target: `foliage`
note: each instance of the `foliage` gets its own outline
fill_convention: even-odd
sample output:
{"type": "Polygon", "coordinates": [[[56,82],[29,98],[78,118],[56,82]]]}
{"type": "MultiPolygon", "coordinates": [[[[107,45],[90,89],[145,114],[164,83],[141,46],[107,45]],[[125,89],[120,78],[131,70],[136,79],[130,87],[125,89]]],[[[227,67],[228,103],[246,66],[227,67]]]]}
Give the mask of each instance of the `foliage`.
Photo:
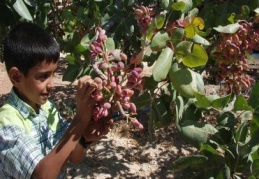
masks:
{"type": "MultiPolygon", "coordinates": [[[[173,162],[172,170],[181,172],[187,178],[241,178],[245,173],[252,178],[258,178],[258,143],[257,134],[259,130],[257,93],[259,84],[253,85],[255,81],[247,75],[247,65],[249,57],[254,50],[258,50],[258,42],[259,4],[258,0],[222,0],[218,1],[204,0],[161,0],[153,1],[121,0],[112,1],[96,0],[86,1],[82,0],[58,1],[50,2],[46,0],[18,0],[14,2],[10,0],[0,3],[1,23],[0,29],[3,35],[12,26],[19,21],[32,21],[42,25],[54,35],[60,44],[62,51],[67,54],[66,58],[68,65],[62,80],[72,81],[86,74],[102,78],[107,71],[99,68],[101,63],[108,62],[109,67],[121,60],[125,67],[111,76],[118,77],[127,76],[120,84],[123,89],[133,90],[135,94],[126,99],[129,104],[135,104],[139,110],[149,108],[149,130],[151,135],[158,128],[165,127],[173,123],[176,125],[184,140],[200,149],[200,154],[181,158],[173,162]],[[223,81],[226,85],[227,93],[223,95],[207,95],[204,91],[204,84],[207,80],[201,75],[205,73],[219,83],[223,81]],[[130,81],[134,69],[143,68],[143,63],[153,69],[150,76],[139,75],[134,86],[124,85],[130,81]],[[242,90],[253,87],[253,91],[247,100],[242,94],[242,90]],[[203,116],[207,113],[215,113],[216,120],[206,121],[203,116]],[[106,36],[100,44],[96,44],[101,31],[106,36]],[[134,89],[138,83],[140,88],[134,89]]],[[[126,113],[134,108],[124,108],[120,113],[126,113]]],[[[117,94],[117,89],[108,94],[117,94]]],[[[116,81],[110,80],[109,84],[116,81]]],[[[110,86],[106,88],[114,89],[110,86]]]]}
{"type": "MultiPolygon", "coordinates": [[[[205,128],[204,126],[209,124],[203,124],[203,127],[199,127],[200,123],[196,123],[193,121],[188,121],[189,123],[184,129],[183,126],[181,132],[185,136],[189,136],[188,139],[190,143],[199,144],[200,154],[186,157],[181,157],[173,162],[172,169],[174,171],[182,171],[182,177],[187,178],[189,177],[194,178],[244,178],[248,177],[248,171],[250,168],[250,178],[258,178],[258,171],[256,168],[258,161],[258,145],[259,141],[258,136],[259,129],[258,126],[256,109],[258,108],[258,102],[254,103],[254,99],[258,97],[258,92],[259,82],[254,87],[250,97],[247,101],[241,94],[231,101],[233,105],[226,107],[227,104],[231,104],[228,97],[217,97],[212,99],[208,96],[201,95],[197,93],[195,102],[199,109],[206,110],[211,108],[217,110],[216,121],[215,127],[209,126],[205,128]],[[202,130],[203,134],[199,131],[202,130]],[[199,136],[199,138],[193,135],[199,136]]],[[[182,116],[186,115],[187,111],[182,110],[182,116]]],[[[186,123],[185,122],[178,124],[182,126],[186,123]]]]}

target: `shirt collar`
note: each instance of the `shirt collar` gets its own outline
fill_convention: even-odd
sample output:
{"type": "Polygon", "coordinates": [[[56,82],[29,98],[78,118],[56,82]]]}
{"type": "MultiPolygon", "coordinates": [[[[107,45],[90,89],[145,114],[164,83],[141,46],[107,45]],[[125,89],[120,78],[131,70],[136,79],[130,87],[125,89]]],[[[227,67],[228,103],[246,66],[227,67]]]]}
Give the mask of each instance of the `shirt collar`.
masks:
{"type": "MultiPolygon", "coordinates": [[[[9,101],[10,105],[14,106],[20,113],[24,118],[28,118],[31,114],[33,116],[37,115],[34,109],[26,103],[19,98],[15,92],[13,88],[12,89],[9,95],[9,101]]],[[[42,111],[43,110],[40,110],[40,114],[42,111]]]]}

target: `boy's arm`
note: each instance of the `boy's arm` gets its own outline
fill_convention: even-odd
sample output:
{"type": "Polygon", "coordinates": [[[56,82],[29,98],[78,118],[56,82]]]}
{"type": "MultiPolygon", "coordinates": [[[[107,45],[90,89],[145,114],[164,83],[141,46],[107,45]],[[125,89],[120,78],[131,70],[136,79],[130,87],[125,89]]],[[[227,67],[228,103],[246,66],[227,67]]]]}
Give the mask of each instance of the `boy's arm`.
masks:
{"type": "Polygon", "coordinates": [[[71,123],[67,130],[61,139],[55,147],[37,164],[32,174],[32,178],[57,178],[57,177],[65,163],[68,161],[70,155],[77,145],[80,138],[83,134],[86,128],[91,120],[92,112],[92,108],[94,104],[94,100],[91,97],[92,92],[95,90],[95,85],[93,85],[93,80],[89,76],[85,76],[79,80],[76,100],[77,106],[75,119],[71,123]]]}
{"type": "MultiPolygon", "coordinates": [[[[83,138],[80,140],[84,140],[84,141],[87,145],[86,147],[90,145],[92,142],[99,141],[102,137],[108,133],[113,124],[113,120],[112,120],[109,115],[108,117],[99,119],[98,121],[92,120],[91,121],[85,130],[84,133],[81,138],[83,138]]],[[[69,157],[69,161],[73,163],[79,163],[85,156],[85,149],[78,141],[78,143],[72,153],[71,153],[69,157]]]]}

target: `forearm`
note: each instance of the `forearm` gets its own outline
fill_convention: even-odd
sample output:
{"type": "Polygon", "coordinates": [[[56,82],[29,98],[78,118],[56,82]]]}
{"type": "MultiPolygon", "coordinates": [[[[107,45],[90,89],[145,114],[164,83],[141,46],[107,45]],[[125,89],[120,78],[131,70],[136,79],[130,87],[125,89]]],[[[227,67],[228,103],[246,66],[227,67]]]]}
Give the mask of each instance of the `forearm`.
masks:
{"type": "Polygon", "coordinates": [[[61,170],[68,160],[70,155],[76,147],[81,136],[84,130],[84,125],[77,123],[73,121],[58,144],[52,149],[50,153],[45,156],[37,165],[33,173],[32,178],[57,178],[57,177],[61,170]]]}
{"type": "Polygon", "coordinates": [[[85,151],[86,151],[85,147],[84,149],[82,145],[78,143],[75,148],[70,154],[68,159],[71,163],[76,164],[80,163],[85,156],[85,151]]]}

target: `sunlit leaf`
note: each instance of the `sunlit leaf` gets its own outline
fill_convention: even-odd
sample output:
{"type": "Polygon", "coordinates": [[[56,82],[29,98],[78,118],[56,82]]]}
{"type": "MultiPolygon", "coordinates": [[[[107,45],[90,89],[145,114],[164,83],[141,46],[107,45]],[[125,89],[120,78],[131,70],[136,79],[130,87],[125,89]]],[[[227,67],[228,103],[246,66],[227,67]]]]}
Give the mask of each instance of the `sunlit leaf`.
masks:
{"type": "Polygon", "coordinates": [[[185,8],[185,3],[180,1],[181,2],[176,2],[172,4],[172,9],[175,10],[181,11],[182,10],[185,8]]]}
{"type": "Polygon", "coordinates": [[[187,38],[193,38],[194,37],[196,33],[194,28],[193,25],[188,25],[190,26],[185,27],[185,34],[187,38]]]}
{"type": "Polygon", "coordinates": [[[176,47],[176,52],[175,50],[177,60],[179,61],[182,60],[183,57],[188,54],[192,52],[191,51],[193,43],[188,41],[183,41],[179,43],[176,47]]]}
{"type": "Polygon", "coordinates": [[[157,29],[161,29],[164,25],[166,18],[166,14],[167,13],[163,12],[156,18],[156,27],[157,29]]]}
{"type": "Polygon", "coordinates": [[[226,26],[220,26],[212,28],[219,32],[224,33],[233,33],[237,32],[240,26],[238,23],[234,23],[236,24],[230,24],[226,26]]]}
{"type": "Polygon", "coordinates": [[[211,136],[218,132],[219,131],[210,124],[203,123],[199,123],[191,120],[184,120],[181,124],[181,133],[186,141],[191,144],[195,146],[199,146],[207,142],[211,136]]]}
{"type": "Polygon", "coordinates": [[[196,167],[201,165],[205,165],[208,161],[208,158],[206,156],[202,155],[189,155],[191,156],[181,157],[179,158],[173,162],[172,167],[171,166],[172,171],[177,171],[182,170],[186,168],[188,168],[192,166],[196,167]]]}
{"type": "Polygon", "coordinates": [[[24,0],[24,2],[28,5],[32,7],[36,7],[37,6],[37,2],[34,0],[24,0]]]}
{"type": "Polygon", "coordinates": [[[80,53],[85,51],[86,49],[83,45],[79,44],[75,47],[74,53],[75,52],[76,53],[80,53]]]}
{"type": "Polygon", "coordinates": [[[197,34],[195,34],[192,39],[193,42],[208,46],[209,44],[210,46],[210,42],[204,38],[197,34]]]}
{"type": "Polygon", "coordinates": [[[193,25],[199,28],[199,30],[203,30],[204,28],[205,23],[204,22],[202,18],[196,17],[195,17],[192,22],[192,26],[193,25]]]}
{"type": "Polygon", "coordinates": [[[168,33],[165,31],[158,31],[160,32],[156,33],[152,40],[151,45],[151,49],[155,51],[158,51],[164,48],[165,46],[166,48],[166,44],[169,39],[170,39],[168,33]]]}
{"type": "Polygon", "coordinates": [[[234,109],[235,111],[246,110],[253,111],[253,108],[247,104],[247,102],[243,95],[238,95],[234,104],[234,109]]]}
{"type": "Polygon", "coordinates": [[[193,7],[193,1],[191,0],[178,0],[178,3],[184,3],[185,5],[184,9],[180,10],[184,13],[188,13],[193,7]]]}
{"type": "Polygon", "coordinates": [[[76,60],[75,59],[72,55],[66,55],[66,57],[65,57],[68,63],[71,64],[75,64],[76,60]]]}
{"type": "Polygon", "coordinates": [[[195,96],[197,100],[195,103],[196,105],[197,106],[201,108],[210,108],[211,106],[211,100],[210,100],[205,96],[207,95],[201,94],[196,92],[195,95],[195,96]]]}
{"type": "Polygon", "coordinates": [[[168,8],[170,4],[170,0],[161,0],[160,3],[160,7],[163,9],[168,9],[168,8]]]}
{"type": "Polygon", "coordinates": [[[16,0],[16,1],[13,5],[14,8],[19,15],[25,19],[29,20],[30,21],[34,20],[33,19],[29,11],[23,1],[24,0],[16,0]]]}
{"type": "Polygon", "coordinates": [[[154,80],[158,82],[163,80],[166,79],[167,76],[172,64],[173,59],[173,55],[174,53],[171,48],[167,47],[168,48],[163,49],[156,62],[152,72],[154,79],[154,80]]]}
{"type": "Polygon", "coordinates": [[[220,115],[217,119],[217,123],[223,126],[231,128],[231,129],[234,128],[238,121],[237,120],[232,112],[224,112],[224,113],[220,115]]]}
{"type": "Polygon", "coordinates": [[[212,101],[212,107],[216,109],[221,109],[221,110],[230,102],[231,96],[232,95],[228,95],[221,97],[212,101]]]}
{"type": "Polygon", "coordinates": [[[89,49],[90,44],[92,43],[92,39],[90,39],[94,37],[92,37],[88,34],[87,34],[81,39],[80,44],[82,45],[87,49],[89,49]]]}
{"type": "Polygon", "coordinates": [[[107,50],[110,51],[115,50],[115,44],[113,38],[108,38],[105,42],[107,50]]]}
{"type": "Polygon", "coordinates": [[[208,56],[205,50],[206,49],[203,49],[200,45],[196,44],[194,44],[192,50],[192,52],[183,57],[183,64],[189,67],[195,67],[202,66],[206,64],[208,60],[208,56]]]}

